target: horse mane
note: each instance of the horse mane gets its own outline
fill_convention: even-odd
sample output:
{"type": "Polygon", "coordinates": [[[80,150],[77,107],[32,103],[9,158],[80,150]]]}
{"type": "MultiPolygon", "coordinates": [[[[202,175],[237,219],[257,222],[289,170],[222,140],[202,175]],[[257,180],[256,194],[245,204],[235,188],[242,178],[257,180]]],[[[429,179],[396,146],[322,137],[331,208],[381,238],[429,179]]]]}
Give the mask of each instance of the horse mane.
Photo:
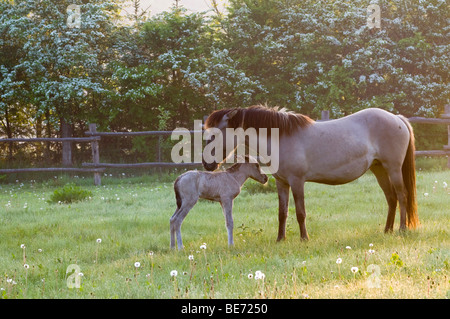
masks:
{"type": "Polygon", "coordinates": [[[230,173],[240,170],[239,169],[243,163],[236,163],[234,164],[230,167],[227,169],[225,170],[230,173]]]}
{"type": "MultiPolygon", "coordinates": [[[[219,124],[222,118],[231,111],[235,112],[231,119],[228,120],[228,127],[236,129],[236,128],[241,127],[245,130],[251,126],[257,130],[261,128],[278,128],[280,134],[291,134],[299,127],[305,128],[315,122],[307,116],[289,111],[284,108],[275,107],[273,108],[261,105],[255,105],[247,108],[236,108],[224,109],[213,112],[207,119],[205,123],[205,128],[215,127],[219,124]]],[[[270,134],[270,130],[268,130],[268,134],[270,134]]]]}

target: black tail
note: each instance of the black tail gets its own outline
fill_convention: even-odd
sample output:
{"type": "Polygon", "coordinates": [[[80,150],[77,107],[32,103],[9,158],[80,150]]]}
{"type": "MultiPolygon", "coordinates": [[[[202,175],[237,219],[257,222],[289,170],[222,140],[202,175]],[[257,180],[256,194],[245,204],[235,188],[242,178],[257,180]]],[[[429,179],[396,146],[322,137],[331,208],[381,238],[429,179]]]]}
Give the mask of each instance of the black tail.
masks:
{"type": "Polygon", "coordinates": [[[179,193],[178,184],[180,177],[178,177],[175,182],[174,185],[174,189],[176,198],[177,208],[179,209],[181,206],[182,202],[181,197],[179,193]]]}

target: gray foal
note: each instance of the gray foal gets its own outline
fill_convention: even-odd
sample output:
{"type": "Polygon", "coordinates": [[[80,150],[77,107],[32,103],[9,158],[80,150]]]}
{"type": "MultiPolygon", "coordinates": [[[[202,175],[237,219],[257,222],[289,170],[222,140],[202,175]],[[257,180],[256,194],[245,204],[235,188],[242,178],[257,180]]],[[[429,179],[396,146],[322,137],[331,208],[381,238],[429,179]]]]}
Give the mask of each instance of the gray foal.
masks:
{"type": "Polygon", "coordinates": [[[233,236],[233,221],[232,212],[233,200],[240,193],[242,185],[249,177],[263,184],[267,182],[268,178],[267,175],[263,174],[258,163],[237,163],[225,171],[210,172],[200,171],[189,171],[179,176],[174,183],[174,187],[177,204],[177,208],[170,220],[171,244],[171,248],[175,249],[175,233],[176,235],[179,250],[183,249],[181,233],[181,225],[188,213],[200,198],[220,202],[225,217],[228,236],[228,246],[234,245],[233,236]]]}

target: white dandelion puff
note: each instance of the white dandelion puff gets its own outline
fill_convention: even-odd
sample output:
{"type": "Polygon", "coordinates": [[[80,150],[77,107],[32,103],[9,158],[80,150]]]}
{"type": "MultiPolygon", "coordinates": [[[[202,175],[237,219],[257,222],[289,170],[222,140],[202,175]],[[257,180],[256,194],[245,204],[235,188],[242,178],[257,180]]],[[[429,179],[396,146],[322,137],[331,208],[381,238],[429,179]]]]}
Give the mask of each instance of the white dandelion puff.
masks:
{"type": "Polygon", "coordinates": [[[265,274],[260,271],[256,271],[255,274],[255,280],[263,280],[265,278],[265,274]]]}

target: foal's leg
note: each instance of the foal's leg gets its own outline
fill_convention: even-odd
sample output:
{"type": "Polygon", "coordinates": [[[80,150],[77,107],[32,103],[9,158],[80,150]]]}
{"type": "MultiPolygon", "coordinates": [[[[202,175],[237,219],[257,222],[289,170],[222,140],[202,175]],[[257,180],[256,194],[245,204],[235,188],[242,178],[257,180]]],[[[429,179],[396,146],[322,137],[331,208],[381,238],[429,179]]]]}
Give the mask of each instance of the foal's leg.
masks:
{"type": "Polygon", "coordinates": [[[174,214],[171,218],[170,220],[171,236],[171,246],[173,249],[172,244],[172,239],[173,233],[176,233],[176,236],[179,250],[183,249],[183,246],[181,232],[181,225],[183,221],[189,212],[196,203],[198,199],[199,198],[195,198],[193,199],[183,199],[182,203],[180,207],[174,214]]]}
{"type": "Polygon", "coordinates": [[[394,188],[385,169],[383,168],[381,164],[373,164],[370,168],[376,177],[378,182],[384,193],[388,204],[388,214],[385,229],[384,231],[387,232],[393,231],[393,227],[394,223],[397,206],[397,196],[394,188]]]}
{"type": "Polygon", "coordinates": [[[306,215],[304,199],[304,180],[298,178],[294,178],[290,183],[295,203],[296,209],[296,214],[297,220],[299,224],[301,237],[302,240],[308,240],[309,238],[306,228],[306,215]]]}
{"type": "Polygon", "coordinates": [[[232,215],[233,199],[222,199],[220,203],[222,207],[223,213],[225,217],[226,225],[228,236],[228,243],[229,247],[234,245],[233,234],[233,229],[234,223],[232,215]]]}
{"type": "Polygon", "coordinates": [[[170,245],[171,249],[175,249],[175,235],[176,231],[175,224],[175,217],[177,214],[179,210],[178,207],[172,216],[170,220],[170,245]]]}
{"type": "Polygon", "coordinates": [[[288,216],[289,199],[289,195],[290,185],[280,180],[276,179],[276,184],[278,192],[279,208],[279,228],[277,240],[278,241],[284,240],[286,237],[285,229],[286,231],[286,220],[288,216]]]}

